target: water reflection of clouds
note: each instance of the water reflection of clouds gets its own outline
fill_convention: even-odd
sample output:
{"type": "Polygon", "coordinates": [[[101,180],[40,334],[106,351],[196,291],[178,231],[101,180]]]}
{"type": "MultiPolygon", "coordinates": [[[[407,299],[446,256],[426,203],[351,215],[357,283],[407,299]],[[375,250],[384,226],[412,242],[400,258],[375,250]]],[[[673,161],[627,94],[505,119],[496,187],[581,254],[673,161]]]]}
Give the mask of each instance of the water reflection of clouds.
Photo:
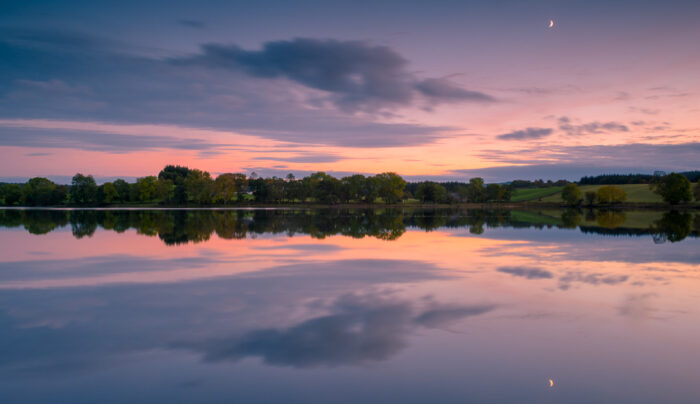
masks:
{"type": "Polygon", "coordinates": [[[329,314],[309,319],[285,328],[267,328],[251,331],[239,336],[222,339],[216,339],[197,344],[189,344],[182,347],[201,353],[206,361],[237,361],[247,357],[258,357],[266,364],[304,368],[323,366],[358,365],[370,362],[386,360],[407,346],[409,335],[418,328],[442,328],[469,317],[487,313],[497,307],[491,304],[434,306],[418,308],[413,303],[385,297],[380,294],[359,295],[347,294],[340,297],[333,303],[329,314]]]}
{"type": "MultiPolygon", "coordinates": [[[[509,254],[526,257],[541,257],[545,247],[553,257],[569,260],[602,261],[616,261],[634,263],[657,262],[676,262],[692,264],[700,264],[700,255],[692,244],[700,244],[700,239],[687,239],[682,243],[670,243],[658,245],[653,244],[651,235],[639,237],[625,237],[603,236],[594,233],[588,234],[573,230],[555,229],[540,230],[530,229],[518,229],[496,228],[480,236],[491,239],[509,241],[513,244],[505,244],[489,249],[482,250],[486,254],[499,255],[505,252],[509,254]],[[523,248],[523,242],[528,244],[530,248],[523,248]]],[[[460,231],[451,234],[456,237],[476,237],[466,232],[460,231]]]]}
{"type": "Polygon", "coordinates": [[[553,278],[553,274],[549,271],[542,269],[533,267],[513,266],[506,267],[501,267],[497,268],[498,272],[506,273],[512,275],[529,279],[549,279],[553,278]]]}
{"type": "MultiPolygon", "coordinates": [[[[126,353],[180,346],[186,341],[210,357],[225,343],[233,343],[235,357],[256,356],[270,363],[292,366],[349,364],[389,357],[406,345],[408,333],[418,328],[439,327],[469,316],[485,313],[493,308],[489,305],[443,305],[423,299],[418,302],[376,292],[388,285],[450,279],[451,275],[433,264],[406,260],[385,260],[360,259],[290,264],[258,271],[214,279],[164,284],[116,285],[70,288],[6,290],[0,297],[0,340],[7,342],[0,345],[0,371],[57,372],[107,365],[126,353]],[[291,350],[308,336],[318,347],[308,348],[306,357],[283,356],[285,345],[291,350]],[[240,336],[235,340],[226,339],[231,335],[240,336]],[[317,304],[309,304],[312,297],[317,304]]],[[[123,256],[108,256],[102,262],[92,261],[96,268],[112,259],[116,269],[123,256]]],[[[89,270],[88,261],[78,262],[80,270],[89,270]]],[[[167,263],[154,260],[150,265],[159,268],[167,263]]],[[[51,266],[45,261],[39,273],[51,266]]]]}
{"type": "Polygon", "coordinates": [[[559,277],[559,283],[558,288],[562,290],[566,290],[570,288],[573,283],[582,283],[592,285],[615,285],[626,282],[630,277],[627,275],[614,275],[598,273],[586,273],[579,271],[567,271],[565,274],[559,277]]]}
{"type": "MultiPolygon", "coordinates": [[[[618,275],[567,270],[561,275],[557,276],[558,286],[559,290],[567,290],[572,287],[572,284],[581,283],[591,285],[615,285],[626,282],[630,277],[627,275],[618,275]]],[[[498,267],[496,271],[518,277],[524,278],[529,280],[550,279],[555,278],[555,274],[550,271],[538,267],[518,266],[511,266],[507,267],[498,267]]]]}

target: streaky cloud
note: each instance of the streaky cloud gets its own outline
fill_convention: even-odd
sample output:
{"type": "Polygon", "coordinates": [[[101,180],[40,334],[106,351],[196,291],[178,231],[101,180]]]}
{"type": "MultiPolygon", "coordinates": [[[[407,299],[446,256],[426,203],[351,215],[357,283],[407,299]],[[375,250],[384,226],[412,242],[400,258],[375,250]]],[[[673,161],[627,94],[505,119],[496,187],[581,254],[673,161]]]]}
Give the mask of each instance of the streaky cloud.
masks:
{"type": "Polygon", "coordinates": [[[537,139],[545,137],[550,135],[554,131],[550,128],[538,128],[530,127],[523,130],[519,130],[503,134],[496,136],[500,139],[505,140],[522,140],[537,139]]]}

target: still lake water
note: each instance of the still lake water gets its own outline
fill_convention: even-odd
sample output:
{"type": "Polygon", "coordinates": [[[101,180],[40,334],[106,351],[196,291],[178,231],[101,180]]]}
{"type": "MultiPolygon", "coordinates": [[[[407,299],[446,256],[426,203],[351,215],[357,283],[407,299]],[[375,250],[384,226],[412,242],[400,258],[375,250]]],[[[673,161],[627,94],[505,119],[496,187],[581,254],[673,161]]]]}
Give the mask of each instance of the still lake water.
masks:
{"type": "Polygon", "coordinates": [[[0,210],[0,403],[153,402],[318,403],[613,402],[656,403],[697,403],[700,399],[700,247],[698,214],[662,212],[387,210],[148,210],[0,210]]]}

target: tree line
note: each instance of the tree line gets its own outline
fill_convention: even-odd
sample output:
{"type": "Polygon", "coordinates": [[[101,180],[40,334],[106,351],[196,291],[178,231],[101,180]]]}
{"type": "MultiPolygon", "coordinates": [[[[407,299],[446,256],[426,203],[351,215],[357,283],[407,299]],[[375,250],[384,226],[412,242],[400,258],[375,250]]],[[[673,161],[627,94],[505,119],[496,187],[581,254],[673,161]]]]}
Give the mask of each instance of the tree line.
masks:
{"type": "MultiPolygon", "coordinates": [[[[358,174],[337,178],[323,172],[317,172],[299,179],[290,174],[283,178],[276,177],[264,178],[253,173],[249,176],[239,173],[224,173],[213,178],[208,172],[182,166],[168,165],[155,176],[140,177],[133,184],[121,179],[98,185],[91,175],[76,174],[69,185],[59,185],[44,177],[35,177],[22,184],[0,184],[0,206],[103,206],[136,204],[174,206],[192,206],[268,204],[393,204],[410,201],[438,204],[505,202],[510,201],[513,191],[522,188],[563,186],[562,199],[567,205],[620,203],[626,201],[626,194],[621,188],[613,185],[602,186],[595,192],[590,191],[582,194],[577,184],[561,180],[555,182],[516,180],[506,184],[485,184],[482,178],[473,178],[466,182],[438,182],[428,181],[408,183],[398,174],[390,172],[369,176],[358,174]]],[[[673,204],[688,202],[694,197],[700,201],[700,184],[691,190],[688,173],[652,176],[648,184],[667,202],[673,204]]]]}
{"type": "Polygon", "coordinates": [[[500,184],[485,184],[482,178],[472,178],[468,184],[451,183],[446,186],[433,182],[412,183],[407,188],[407,182],[396,173],[388,172],[370,176],[358,174],[344,177],[339,179],[323,172],[316,172],[298,180],[292,173],[283,178],[276,177],[264,178],[256,174],[224,173],[213,178],[209,172],[182,166],[168,165],[155,176],[140,177],[133,184],[121,179],[99,185],[91,175],[76,174],[69,185],[60,185],[41,177],[32,178],[24,184],[0,184],[0,204],[7,206],[100,206],[134,204],[161,204],[166,206],[268,204],[295,204],[314,203],[331,205],[338,204],[394,204],[415,198],[425,203],[494,202],[510,200],[511,188],[500,184]]]}
{"type": "MultiPolygon", "coordinates": [[[[606,175],[590,176],[583,176],[578,182],[579,185],[598,185],[643,184],[648,184],[652,183],[657,179],[665,175],[633,174],[604,174],[606,175]]],[[[679,174],[684,176],[691,182],[696,182],[700,180],[700,171],[687,171],[678,173],[679,174]]]]}

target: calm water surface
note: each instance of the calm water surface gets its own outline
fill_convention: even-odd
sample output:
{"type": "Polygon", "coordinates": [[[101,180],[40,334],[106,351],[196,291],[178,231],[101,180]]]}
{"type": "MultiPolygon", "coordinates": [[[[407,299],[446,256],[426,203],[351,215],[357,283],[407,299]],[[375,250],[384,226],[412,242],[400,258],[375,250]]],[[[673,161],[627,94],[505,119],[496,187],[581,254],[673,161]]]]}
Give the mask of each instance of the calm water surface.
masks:
{"type": "Polygon", "coordinates": [[[42,403],[111,402],[361,403],[569,402],[697,403],[700,395],[700,220],[695,213],[663,212],[370,210],[122,211],[0,210],[0,402],[42,403]]]}

